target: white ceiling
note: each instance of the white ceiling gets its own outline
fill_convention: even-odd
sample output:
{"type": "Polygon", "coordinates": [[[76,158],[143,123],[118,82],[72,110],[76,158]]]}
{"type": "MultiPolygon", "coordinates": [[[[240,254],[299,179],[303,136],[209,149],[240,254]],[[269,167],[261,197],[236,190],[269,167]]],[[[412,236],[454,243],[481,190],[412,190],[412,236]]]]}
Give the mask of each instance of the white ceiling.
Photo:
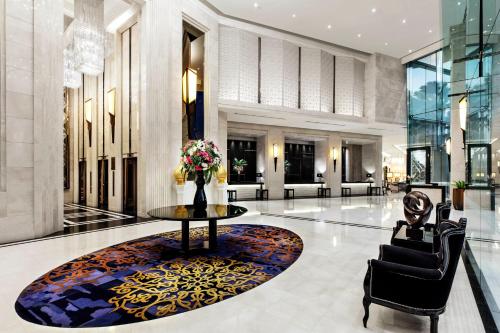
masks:
{"type": "Polygon", "coordinates": [[[414,51],[441,40],[440,0],[237,0],[206,0],[224,14],[246,20],[336,44],[371,53],[377,52],[400,58],[414,51]]]}

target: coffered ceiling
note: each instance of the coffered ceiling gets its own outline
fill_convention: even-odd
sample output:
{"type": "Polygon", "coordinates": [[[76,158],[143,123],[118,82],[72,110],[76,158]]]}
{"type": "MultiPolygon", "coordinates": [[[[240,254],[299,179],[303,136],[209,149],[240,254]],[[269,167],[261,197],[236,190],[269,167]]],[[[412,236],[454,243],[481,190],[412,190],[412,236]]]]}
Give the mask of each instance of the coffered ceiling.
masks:
{"type": "Polygon", "coordinates": [[[437,41],[441,40],[440,0],[237,0],[203,0],[219,10],[226,15],[276,28],[371,53],[377,52],[400,58],[437,41]]]}

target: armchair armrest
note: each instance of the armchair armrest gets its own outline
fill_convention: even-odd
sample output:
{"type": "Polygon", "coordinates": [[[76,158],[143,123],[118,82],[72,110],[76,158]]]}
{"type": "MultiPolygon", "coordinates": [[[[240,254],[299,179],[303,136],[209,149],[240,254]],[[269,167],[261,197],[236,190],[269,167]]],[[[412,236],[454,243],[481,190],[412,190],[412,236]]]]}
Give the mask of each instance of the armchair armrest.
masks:
{"type": "Polygon", "coordinates": [[[390,245],[381,245],[379,258],[384,261],[394,263],[421,268],[433,269],[437,269],[438,263],[438,259],[436,255],[416,250],[390,245]]]}
{"type": "Polygon", "coordinates": [[[398,275],[416,279],[425,280],[440,280],[442,276],[441,272],[437,269],[431,269],[405,265],[397,263],[388,262],[380,260],[373,259],[369,261],[369,265],[372,269],[372,272],[375,278],[379,274],[398,275]]]}

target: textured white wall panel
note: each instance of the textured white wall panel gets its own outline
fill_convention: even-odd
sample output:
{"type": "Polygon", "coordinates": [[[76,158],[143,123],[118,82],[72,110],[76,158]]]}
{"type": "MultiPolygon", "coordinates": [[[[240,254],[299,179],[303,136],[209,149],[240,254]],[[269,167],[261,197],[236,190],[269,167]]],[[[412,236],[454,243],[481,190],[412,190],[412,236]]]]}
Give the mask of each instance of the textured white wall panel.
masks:
{"type": "Polygon", "coordinates": [[[284,61],[283,54],[283,42],[284,41],[272,38],[262,37],[261,42],[261,103],[267,105],[275,105],[279,106],[283,105],[283,65],[284,61]]]}
{"type": "Polygon", "coordinates": [[[342,57],[336,56],[335,73],[335,112],[338,114],[349,115],[353,115],[353,94],[354,76],[353,74],[354,70],[353,66],[354,59],[347,57],[342,57]]]}
{"type": "Polygon", "coordinates": [[[321,54],[321,50],[303,47],[301,50],[301,103],[300,108],[306,110],[311,110],[320,111],[320,100],[321,54]]]}
{"type": "Polygon", "coordinates": [[[252,33],[240,30],[240,39],[239,48],[240,46],[239,57],[240,61],[239,68],[239,79],[240,85],[239,98],[241,102],[258,103],[258,36],[252,33]]]}
{"type": "Polygon", "coordinates": [[[334,56],[324,51],[321,51],[321,98],[320,111],[333,113],[333,92],[334,86],[333,82],[334,78],[333,62],[334,56]]]}
{"type": "Polygon", "coordinates": [[[298,84],[299,62],[299,50],[298,46],[288,42],[283,42],[283,106],[293,108],[298,108],[298,84]]]}
{"type": "Polygon", "coordinates": [[[359,117],[363,117],[364,99],[364,86],[365,68],[365,64],[358,60],[354,59],[353,66],[353,115],[359,117]]]}
{"type": "Polygon", "coordinates": [[[240,34],[238,29],[222,26],[219,28],[219,98],[225,100],[239,100],[239,38],[240,34]]]}

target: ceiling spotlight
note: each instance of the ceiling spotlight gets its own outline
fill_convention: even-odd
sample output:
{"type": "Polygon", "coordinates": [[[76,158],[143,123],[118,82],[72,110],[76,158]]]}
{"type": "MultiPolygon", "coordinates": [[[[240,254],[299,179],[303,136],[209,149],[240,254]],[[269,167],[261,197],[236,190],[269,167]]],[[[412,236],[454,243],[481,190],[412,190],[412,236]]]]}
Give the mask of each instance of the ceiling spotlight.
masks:
{"type": "Polygon", "coordinates": [[[428,32],[431,33],[432,33],[432,29],[429,29],[428,32]]]}
{"type": "Polygon", "coordinates": [[[333,28],[332,27],[330,24],[326,27],[329,29],[333,28]]]}
{"type": "Polygon", "coordinates": [[[373,13],[374,13],[378,10],[376,8],[372,8],[371,11],[373,13]]]}
{"type": "Polygon", "coordinates": [[[254,8],[259,8],[259,5],[256,1],[254,4],[254,8]]]}
{"type": "Polygon", "coordinates": [[[403,19],[402,22],[404,25],[406,23],[406,19],[403,19]]]}
{"type": "Polygon", "coordinates": [[[457,5],[460,6],[461,4],[461,2],[457,2],[457,5]]]}
{"type": "Polygon", "coordinates": [[[361,38],[362,35],[360,33],[356,35],[358,36],[356,37],[361,38]]]}
{"type": "Polygon", "coordinates": [[[414,52],[410,49],[410,50],[407,51],[410,53],[414,52]]]}
{"type": "Polygon", "coordinates": [[[292,14],[292,18],[296,18],[296,14],[292,14]]]}
{"type": "Polygon", "coordinates": [[[388,42],[385,42],[384,45],[387,46],[389,45],[388,42]]]}

